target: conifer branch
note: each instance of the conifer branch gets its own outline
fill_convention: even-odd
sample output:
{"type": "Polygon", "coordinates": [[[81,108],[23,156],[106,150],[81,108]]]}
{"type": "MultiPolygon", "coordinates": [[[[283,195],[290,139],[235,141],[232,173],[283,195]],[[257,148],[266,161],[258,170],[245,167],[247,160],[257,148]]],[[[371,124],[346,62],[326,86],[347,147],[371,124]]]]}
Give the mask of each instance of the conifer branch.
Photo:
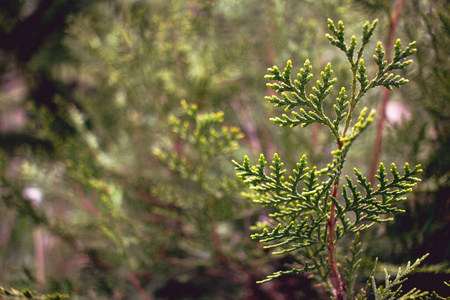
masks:
{"type": "Polygon", "coordinates": [[[416,260],[412,266],[409,261],[403,271],[400,267],[398,270],[396,276],[394,280],[390,280],[390,276],[385,268],[384,270],[385,278],[385,285],[378,288],[373,274],[370,279],[372,284],[375,300],[396,299],[414,299],[425,296],[429,293],[427,292],[423,292],[415,288],[409,291],[402,295],[402,288],[401,283],[408,279],[406,276],[416,269],[418,266],[429,254],[425,254],[424,256],[416,260]],[[395,289],[393,288],[399,286],[399,287],[395,289]]]}
{"type": "MultiPolygon", "coordinates": [[[[356,183],[345,175],[346,184],[340,187],[340,178],[350,149],[353,143],[368,126],[373,122],[375,111],[368,112],[367,107],[361,110],[355,123],[351,125],[356,106],[369,90],[378,86],[384,86],[389,89],[406,84],[407,80],[398,75],[393,75],[392,71],[406,68],[412,62],[405,59],[416,51],[412,42],[402,51],[400,40],[396,43],[394,57],[390,63],[385,61],[382,45],[378,43],[374,57],[378,70],[374,78],[369,79],[362,56],[366,46],[369,42],[378,22],[363,24],[361,44],[357,51],[356,37],[351,37],[349,45],[345,43],[345,28],[342,21],[337,22],[337,27],[330,18],[327,25],[333,35],[325,35],[331,44],[343,51],[350,65],[352,77],[348,96],[346,87],[342,87],[333,106],[335,117],[331,117],[325,112],[326,98],[330,94],[337,79],[332,77],[333,73],[330,63],[326,66],[315,86],[311,87],[312,93],[308,94],[306,90],[312,78],[312,67],[309,60],[305,61],[295,80],[291,80],[292,62],[288,61],[282,73],[276,65],[268,69],[269,74],[264,77],[274,82],[266,84],[278,94],[265,99],[288,112],[292,115],[284,115],[270,119],[282,127],[307,126],[314,123],[318,123],[328,127],[336,142],[337,149],[332,152],[333,160],[324,168],[319,170],[314,166],[309,168],[305,154],[291,171],[286,170],[280,157],[276,153],[270,165],[261,153],[257,165],[251,165],[247,155],[241,164],[233,160],[237,174],[254,192],[250,195],[254,202],[271,208],[273,212],[269,214],[271,222],[257,225],[258,232],[251,237],[265,243],[267,249],[276,249],[273,254],[293,253],[299,260],[299,266],[286,271],[279,271],[260,282],[265,282],[286,274],[313,273],[324,283],[335,299],[346,299],[347,295],[353,298],[356,293],[353,289],[360,261],[359,233],[374,224],[390,220],[390,216],[404,211],[396,207],[420,180],[417,176],[421,171],[419,164],[412,169],[405,163],[402,175],[392,163],[389,176],[383,164],[380,164],[377,177],[379,184],[374,189],[368,180],[355,168],[356,183]],[[336,247],[343,237],[350,234],[356,236],[346,261],[347,265],[344,271],[347,287],[341,277],[336,256],[336,247]],[[352,220],[348,218],[349,212],[356,217],[352,220]]],[[[410,295],[418,294],[414,290],[410,295]]]]}
{"type": "Polygon", "coordinates": [[[67,299],[70,297],[67,295],[62,295],[58,293],[50,294],[40,295],[35,291],[31,291],[28,289],[24,289],[20,291],[19,291],[15,289],[6,289],[0,286],[0,294],[1,298],[0,299],[21,299],[25,300],[26,299],[47,300],[60,300],[67,299]]]}

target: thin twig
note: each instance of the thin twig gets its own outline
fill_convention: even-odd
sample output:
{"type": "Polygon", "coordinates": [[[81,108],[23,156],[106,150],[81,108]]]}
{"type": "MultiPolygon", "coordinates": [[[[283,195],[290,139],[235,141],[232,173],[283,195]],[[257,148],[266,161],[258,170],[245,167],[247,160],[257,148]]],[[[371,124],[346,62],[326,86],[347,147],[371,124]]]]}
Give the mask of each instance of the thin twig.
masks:
{"type": "MultiPolygon", "coordinates": [[[[335,227],[336,223],[335,216],[335,204],[333,200],[331,203],[331,208],[330,217],[328,221],[329,241],[328,247],[329,265],[332,273],[333,281],[333,285],[336,289],[335,296],[337,300],[344,300],[345,295],[344,290],[343,284],[338,268],[337,270],[337,265],[335,257],[335,252],[336,246],[334,238],[335,227]]],[[[333,187],[332,196],[335,200],[337,198],[339,183],[339,176],[334,180],[333,187]]],[[[338,140],[338,149],[341,150],[342,148],[342,142],[338,140]]]]}
{"type": "Polygon", "coordinates": [[[138,292],[142,298],[142,299],[147,300],[152,300],[152,298],[146,294],[144,289],[142,287],[137,277],[134,273],[128,272],[127,276],[130,281],[138,292]]]}
{"type": "MultiPolygon", "coordinates": [[[[376,127],[376,135],[373,154],[370,174],[369,175],[369,181],[373,184],[375,180],[375,176],[378,166],[379,158],[381,149],[382,141],[383,130],[385,125],[386,119],[386,108],[390,98],[390,94],[387,88],[383,89],[382,99],[379,110],[376,127]]],[[[395,7],[390,19],[389,30],[386,43],[386,57],[390,57],[392,50],[394,42],[394,35],[397,25],[399,16],[404,0],[397,0],[395,7]]]]}

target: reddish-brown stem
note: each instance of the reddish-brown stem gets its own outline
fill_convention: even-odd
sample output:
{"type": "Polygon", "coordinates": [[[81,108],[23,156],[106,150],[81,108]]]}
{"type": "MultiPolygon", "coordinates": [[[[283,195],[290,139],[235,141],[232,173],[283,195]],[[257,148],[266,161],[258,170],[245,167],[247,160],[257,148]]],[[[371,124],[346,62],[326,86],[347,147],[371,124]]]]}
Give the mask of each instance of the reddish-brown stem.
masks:
{"type": "Polygon", "coordinates": [[[385,124],[386,108],[390,97],[390,93],[387,89],[383,89],[382,102],[381,100],[380,107],[376,127],[376,135],[374,145],[373,155],[370,174],[369,177],[369,181],[373,184],[375,181],[375,176],[378,165],[379,158],[381,149],[383,129],[385,124]]]}
{"type": "Polygon", "coordinates": [[[226,255],[223,250],[222,243],[221,243],[219,235],[217,231],[217,228],[215,220],[213,220],[211,228],[211,237],[214,250],[217,257],[217,260],[220,265],[226,265],[227,261],[228,260],[226,255]]]}
{"type": "Polygon", "coordinates": [[[127,275],[128,278],[140,295],[143,300],[152,300],[152,298],[146,294],[145,290],[142,287],[136,275],[132,273],[129,272],[127,275]]]}
{"type": "MultiPolygon", "coordinates": [[[[337,300],[344,300],[345,296],[344,288],[339,271],[337,267],[337,263],[335,257],[335,251],[336,247],[335,242],[335,235],[334,237],[336,221],[335,216],[335,204],[332,200],[331,204],[331,208],[330,217],[328,221],[328,230],[329,234],[328,245],[328,252],[329,266],[332,273],[332,282],[335,289],[335,296],[337,300]]],[[[334,180],[333,187],[332,196],[335,200],[337,198],[339,183],[339,176],[334,180]]],[[[338,149],[341,150],[342,148],[342,142],[338,140],[338,149]]]]}
{"type": "MultiPolygon", "coordinates": [[[[369,175],[369,181],[373,184],[375,180],[375,176],[378,165],[382,142],[382,136],[384,127],[386,120],[386,108],[389,101],[390,95],[389,91],[386,89],[384,89],[378,115],[376,129],[376,134],[373,154],[370,174],[369,175]]],[[[398,19],[404,0],[397,0],[395,7],[390,19],[389,30],[386,43],[386,57],[389,57],[392,51],[393,46],[394,42],[394,35],[396,27],[397,27],[398,19]]]]}
{"type": "Polygon", "coordinates": [[[40,227],[33,228],[34,244],[35,255],[36,265],[36,279],[39,284],[45,284],[45,258],[43,240],[42,235],[42,231],[40,227]]]}

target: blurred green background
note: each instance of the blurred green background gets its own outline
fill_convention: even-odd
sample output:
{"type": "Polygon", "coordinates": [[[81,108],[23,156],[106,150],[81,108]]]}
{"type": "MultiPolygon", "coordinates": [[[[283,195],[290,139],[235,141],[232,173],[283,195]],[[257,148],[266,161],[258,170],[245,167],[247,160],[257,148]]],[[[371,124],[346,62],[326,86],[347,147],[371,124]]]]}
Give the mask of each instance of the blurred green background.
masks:
{"type": "MultiPolygon", "coordinates": [[[[264,78],[267,68],[277,64],[281,69],[290,58],[297,70],[309,58],[317,75],[331,61],[337,80],[336,86],[349,86],[350,74],[343,55],[326,41],[327,18],[345,21],[347,36],[359,35],[364,22],[378,18],[379,24],[372,42],[366,49],[365,60],[369,62],[377,41],[388,43],[389,32],[402,39],[404,45],[416,39],[418,51],[411,67],[403,76],[411,80],[408,85],[390,94],[379,161],[423,165],[422,181],[404,204],[407,213],[364,234],[365,265],[369,271],[376,256],[389,269],[430,252],[422,270],[411,277],[409,284],[428,290],[435,289],[445,296],[450,295],[441,282],[449,276],[450,137],[449,62],[450,4],[445,0],[346,0],[52,0],[2,0],[0,12],[0,286],[20,289],[26,287],[45,293],[56,291],[70,295],[71,299],[324,299],[323,293],[306,277],[287,277],[261,285],[254,283],[281,268],[291,258],[272,256],[250,237],[250,227],[264,215],[263,208],[249,202],[241,193],[247,191],[236,177],[231,160],[278,153],[287,164],[294,165],[304,153],[311,162],[319,166],[327,165],[334,142],[319,125],[306,130],[280,128],[268,119],[283,112],[263,100],[270,92],[264,78]]],[[[354,165],[368,177],[373,158],[376,129],[373,125],[356,144],[347,163],[350,172],[354,165]]],[[[381,88],[371,93],[362,105],[378,109],[383,94],[381,88]]],[[[366,63],[370,75],[375,71],[366,63]]]]}

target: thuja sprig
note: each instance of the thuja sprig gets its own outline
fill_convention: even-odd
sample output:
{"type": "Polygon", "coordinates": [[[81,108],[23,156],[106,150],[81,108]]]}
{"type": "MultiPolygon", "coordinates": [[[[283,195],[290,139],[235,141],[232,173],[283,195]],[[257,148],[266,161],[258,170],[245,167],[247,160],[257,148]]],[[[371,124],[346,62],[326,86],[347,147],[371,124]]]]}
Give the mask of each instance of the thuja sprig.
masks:
{"type": "Polygon", "coordinates": [[[270,88],[275,89],[277,93],[281,93],[282,99],[275,95],[271,97],[265,97],[269,102],[274,103],[276,107],[285,107],[285,111],[289,111],[298,106],[300,107],[299,112],[291,111],[293,118],[291,118],[285,114],[280,118],[278,117],[270,119],[275,123],[280,124],[280,126],[287,126],[294,127],[299,125],[305,127],[315,122],[323,124],[330,128],[336,137],[339,135],[332,124],[330,119],[326,116],[323,110],[323,103],[326,97],[332,90],[337,78],[331,78],[333,72],[331,69],[331,64],[327,64],[325,70],[321,72],[322,82],[318,80],[315,87],[312,88],[313,94],[306,95],[305,88],[307,84],[313,76],[311,73],[312,67],[309,60],[306,60],[304,66],[297,75],[297,80],[292,81],[290,76],[292,67],[292,63],[289,59],[282,74],[276,66],[267,70],[272,74],[264,76],[266,79],[278,81],[279,83],[267,84],[270,88]],[[290,98],[286,92],[290,92],[291,96],[290,98]]]}
{"type": "MultiPolygon", "coordinates": [[[[384,299],[414,299],[425,296],[429,293],[427,292],[423,292],[418,289],[414,288],[406,293],[403,293],[401,284],[407,279],[407,275],[411,273],[428,255],[428,253],[422,257],[416,260],[412,265],[409,261],[403,271],[400,266],[393,281],[389,278],[391,277],[384,268],[385,282],[384,286],[378,287],[377,286],[375,279],[373,275],[370,278],[374,294],[375,300],[384,299]]],[[[376,269],[376,263],[375,266],[376,269]]]]}
{"type": "Polygon", "coordinates": [[[272,82],[267,85],[277,93],[265,99],[291,113],[270,119],[282,127],[305,127],[316,122],[326,126],[335,139],[337,148],[332,152],[332,160],[325,168],[309,167],[305,154],[292,169],[285,168],[281,159],[276,153],[270,165],[262,153],[256,165],[250,165],[250,159],[246,156],[242,164],[233,160],[239,177],[253,189],[253,202],[271,208],[270,222],[258,225],[260,232],[251,236],[266,244],[266,249],[274,249],[273,254],[291,253],[298,262],[287,270],[277,271],[261,283],[287,274],[309,273],[323,284],[335,299],[346,299],[346,295],[362,297],[353,290],[360,262],[359,232],[375,224],[390,220],[392,214],[404,212],[396,207],[419,181],[417,177],[421,170],[419,165],[411,169],[406,163],[401,174],[393,163],[388,173],[381,163],[377,175],[378,184],[375,188],[355,167],[354,174],[356,181],[345,175],[346,184],[340,187],[340,181],[346,158],[353,143],[373,120],[375,113],[364,108],[359,112],[356,122],[352,122],[357,104],[370,89],[382,85],[390,90],[394,87],[399,87],[409,81],[390,72],[406,68],[412,61],[404,59],[416,52],[413,42],[402,51],[400,39],[395,46],[395,53],[390,63],[386,59],[382,44],[378,43],[373,57],[378,68],[376,75],[371,80],[366,72],[363,54],[377,25],[377,21],[364,23],[359,49],[356,37],[351,37],[350,43],[346,45],[344,24],[340,21],[336,26],[332,20],[327,21],[332,35],[326,36],[330,43],[343,51],[350,66],[352,80],[349,87],[342,87],[334,104],[326,101],[337,80],[333,75],[331,64],[327,64],[309,94],[307,90],[313,77],[311,63],[307,59],[295,78],[291,79],[292,61],[288,61],[283,71],[276,66],[268,69],[269,74],[264,77],[272,82]],[[354,235],[355,239],[345,262],[345,281],[341,277],[336,256],[336,247],[345,235],[354,235]],[[325,109],[328,105],[333,107],[335,115],[328,115],[325,109]]]}
{"type": "Polygon", "coordinates": [[[345,258],[347,266],[345,270],[345,275],[349,280],[350,285],[347,286],[346,290],[348,299],[354,299],[354,293],[355,295],[354,286],[356,280],[357,274],[358,269],[361,262],[360,254],[362,253],[359,232],[357,232],[351,247],[350,248],[350,255],[345,258]]]}
{"type": "Polygon", "coordinates": [[[70,297],[66,295],[61,295],[58,293],[42,295],[38,295],[36,291],[31,291],[28,289],[24,289],[20,291],[13,289],[6,289],[0,286],[0,299],[5,299],[9,298],[14,299],[27,299],[48,300],[58,300],[67,299],[70,297]]]}

